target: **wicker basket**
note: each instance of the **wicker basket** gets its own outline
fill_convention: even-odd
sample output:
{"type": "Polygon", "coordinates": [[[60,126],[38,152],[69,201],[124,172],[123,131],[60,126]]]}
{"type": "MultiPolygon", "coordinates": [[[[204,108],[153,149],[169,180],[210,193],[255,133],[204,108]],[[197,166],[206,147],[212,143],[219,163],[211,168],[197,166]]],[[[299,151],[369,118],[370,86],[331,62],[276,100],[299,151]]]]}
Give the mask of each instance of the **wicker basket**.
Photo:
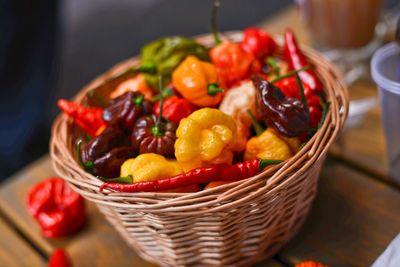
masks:
{"type": "MultiPolygon", "coordinates": [[[[329,147],[338,135],[344,123],[348,110],[348,94],[346,86],[335,67],[311,49],[303,47],[303,51],[315,68],[326,90],[327,99],[331,102],[330,110],[322,127],[300,151],[285,163],[267,170],[256,176],[240,181],[195,193],[180,194],[176,193],[125,193],[109,191],[99,192],[100,181],[83,170],[76,161],[73,135],[77,133],[76,127],[66,115],[60,115],[53,124],[50,152],[56,172],[67,181],[72,188],[88,200],[93,201],[131,247],[146,260],[162,265],[182,266],[193,265],[248,265],[269,257],[277,252],[289,239],[293,237],[302,225],[309,211],[317,190],[318,177],[329,147]]],[[[84,88],[73,100],[84,104],[87,100],[86,93],[97,84],[138,64],[138,56],[117,65],[84,88]]],[[[106,97],[116,85],[126,77],[98,89],[98,93],[106,97]]],[[[229,32],[223,36],[235,41],[240,41],[242,36],[241,32],[229,32]]],[[[203,44],[212,46],[213,40],[209,34],[196,38],[203,44]]],[[[277,51],[277,56],[282,56],[281,51],[277,51]]]]}

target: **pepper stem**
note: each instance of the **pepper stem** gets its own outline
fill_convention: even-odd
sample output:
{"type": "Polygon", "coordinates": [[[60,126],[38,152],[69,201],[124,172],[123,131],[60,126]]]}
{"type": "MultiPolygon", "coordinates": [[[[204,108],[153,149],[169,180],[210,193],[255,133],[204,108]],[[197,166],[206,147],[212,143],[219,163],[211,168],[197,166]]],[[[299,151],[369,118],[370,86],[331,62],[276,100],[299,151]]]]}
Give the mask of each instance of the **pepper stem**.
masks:
{"type": "Polygon", "coordinates": [[[273,57],[267,57],[266,62],[267,64],[271,66],[275,74],[279,77],[280,73],[280,69],[275,58],[273,57]]]}
{"type": "Polygon", "coordinates": [[[81,146],[82,140],[79,140],[77,144],[77,158],[79,163],[85,171],[92,173],[95,169],[94,165],[92,161],[87,161],[83,162],[81,156],[81,146]]]}
{"type": "Polygon", "coordinates": [[[159,113],[156,124],[151,129],[153,136],[158,137],[162,136],[163,134],[161,131],[161,122],[163,107],[163,97],[164,99],[162,92],[162,78],[160,75],[159,79],[160,103],[159,113]]]}
{"type": "Polygon", "coordinates": [[[280,80],[291,76],[299,72],[310,69],[311,67],[312,66],[309,65],[305,66],[301,68],[287,73],[277,77],[270,81],[270,83],[274,83],[280,80]]]}
{"type": "Polygon", "coordinates": [[[130,175],[126,176],[113,178],[106,178],[99,176],[97,176],[95,177],[102,181],[108,183],[115,183],[128,184],[132,184],[133,182],[133,177],[130,175]]]}
{"type": "Polygon", "coordinates": [[[327,102],[324,109],[323,110],[321,118],[321,121],[319,123],[317,127],[317,130],[319,130],[322,126],[326,118],[327,112],[328,114],[329,108],[331,103],[329,102],[327,102]]]}
{"type": "Polygon", "coordinates": [[[217,83],[210,83],[210,85],[209,83],[207,87],[208,89],[207,95],[208,94],[210,96],[214,96],[218,93],[220,92],[224,92],[225,91],[221,88],[219,86],[217,83]]]}
{"type": "Polygon", "coordinates": [[[140,66],[135,68],[131,68],[120,74],[116,76],[110,78],[105,81],[99,85],[87,92],[89,93],[86,94],[90,95],[94,95],[96,90],[101,87],[112,81],[129,74],[132,73],[142,73],[140,72],[149,73],[155,73],[156,71],[156,64],[150,61],[144,63],[140,66]]]}
{"type": "Polygon", "coordinates": [[[136,106],[141,106],[143,102],[144,98],[144,95],[142,94],[140,95],[134,99],[133,98],[133,102],[134,102],[136,106]]]}
{"type": "Polygon", "coordinates": [[[298,74],[299,73],[294,74],[296,75],[296,80],[298,84],[300,91],[301,96],[301,100],[308,110],[308,105],[305,95],[303,85],[298,74]]]}
{"type": "Polygon", "coordinates": [[[216,46],[222,43],[218,36],[218,34],[216,28],[216,18],[217,10],[220,5],[220,3],[219,1],[215,1],[213,7],[211,19],[211,31],[214,38],[215,46],[216,46]]]}
{"type": "Polygon", "coordinates": [[[250,110],[251,109],[247,109],[247,111],[249,115],[252,122],[252,124],[257,136],[260,136],[265,130],[263,126],[256,120],[254,116],[250,110]]]}
{"type": "Polygon", "coordinates": [[[267,166],[271,165],[275,165],[283,162],[283,160],[266,159],[259,159],[259,171],[262,172],[267,166]]]}
{"type": "MultiPolygon", "coordinates": [[[[175,94],[174,90],[173,89],[169,87],[165,87],[162,91],[161,96],[165,99],[175,94]]],[[[160,94],[159,94],[155,96],[151,99],[152,102],[156,102],[156,101],[160,100],[160,94]]]]}

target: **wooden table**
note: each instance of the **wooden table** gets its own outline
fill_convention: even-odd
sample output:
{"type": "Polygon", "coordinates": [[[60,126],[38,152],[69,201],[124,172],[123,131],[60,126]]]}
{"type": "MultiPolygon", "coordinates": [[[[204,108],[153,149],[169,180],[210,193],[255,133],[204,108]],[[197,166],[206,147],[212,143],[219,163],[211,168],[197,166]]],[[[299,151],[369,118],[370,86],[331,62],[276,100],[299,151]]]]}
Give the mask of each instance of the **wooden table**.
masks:
{"type": "MultiPolygon", "coordinates": [[[[383,132],[381,125],[379,109],[375,108],[366,114],[366,118],[358,127],[346,130],[332,148],[322,171],[318,194],[308,219],[299,234],[276,255],[271,259],[261,263],[256,266],[291,266],[303,260],[316,260],[332,266],[364,266],[372,264],[390,242],[400,231],[400,192],[398,187],[391,183],[387,174],[383,132]]],[[[88,221],[86,227],[79,233],[70,237],[61,239],[47,239],[42,237],[38,226],[27,213],[24,204],[24,199],[28,191],[35,183],[54,174],[49,157],[45,156],[8,179],[0,187],[0,266],[44,266],[49,256],[55,248],[61,247],[67,250],[75,266],[153,266],[136,255],[123,241],[92,204],[88,203],[88,221]]],[[[286,27],[292,27],[304,44],[309,42],[303,25],[298,21],[294,7],[290,7],[259,25],[272,33],[281,34],[286,27]]],[[[351,99],[358,99],[370,96],[377,96],[376,86],[369,80],[355,82],[350,88],[351,99]]]]}

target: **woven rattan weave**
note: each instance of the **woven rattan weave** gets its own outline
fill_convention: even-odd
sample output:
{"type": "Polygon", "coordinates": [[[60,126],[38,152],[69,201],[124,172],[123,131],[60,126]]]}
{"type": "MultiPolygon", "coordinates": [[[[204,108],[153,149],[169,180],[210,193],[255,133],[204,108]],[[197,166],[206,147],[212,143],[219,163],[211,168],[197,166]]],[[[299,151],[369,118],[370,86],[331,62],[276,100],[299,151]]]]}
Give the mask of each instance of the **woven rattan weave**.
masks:
{"type": "MultiPolygon", "coordinates": [[[[319,174],[329,147],[339,134],[348,112],[348,94],[346,86],[335,67],[310,48],[302,47],[305,54],[316,70],[324,86],[327,98],[332,104],[322,127],[298,153],[284,163],[267,170],[251,178],[196,193],[181,194],[173,193],[126,193],[107,191],[100,193],[98,187],[103,183],[83,170],[79,165],[75,157],[76,151],[74,144],[76,136],[79,132],[68,117],[63,114],[58,117],[53,125],[50,149],[53,165],[57,173],[66,180],[73,189],[89,200],[95,203],[108,220],[132,248],[146,260],[162,265],[180,266],[205,265],[247,265],[257,262],[274,254],[298,231],[307,216],[316,193],[319,174]]],[[[73,100],[79,104],[88,101],[86,95],[88,91],[101,82],[138,64],[139,58],[135,57],[118,64],[106,73],[98,77],[81,91],[73,100]]],[[[97,93],[105,97],[126,77],[98,89],[97,93]]],[[[240,41],[242,36],[241,32],[230,32],[223,35],[233,41],[240,41]]],[[[198,37],[199,42],[211,46],[214,40],[208,35],[198,37]]],[[[281,50],[275,55],[282,56],[281,50]]]]}

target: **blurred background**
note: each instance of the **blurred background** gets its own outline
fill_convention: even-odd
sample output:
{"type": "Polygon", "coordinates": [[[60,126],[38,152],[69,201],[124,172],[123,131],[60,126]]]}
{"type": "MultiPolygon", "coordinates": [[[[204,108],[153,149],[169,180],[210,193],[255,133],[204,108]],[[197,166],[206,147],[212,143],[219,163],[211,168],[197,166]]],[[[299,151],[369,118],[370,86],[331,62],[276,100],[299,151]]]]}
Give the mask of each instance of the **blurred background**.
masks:
{"type": "MultiPolygon", "coordinates": [[[[4,179],[24,166],[47,152],[52,121],[59,112],[55,101],[60,98],[71,98],[86,84],[121,60],[137,55],[142,45],[166,35],[178,35],[189,36],[209,32],[210,16],[213,0],[88,0],[43,0],[39,1],[23,0],[0,0],[0,87],[2,95],[0,101],[0,180],[4,179]]],[[[269,1],[261,0],[223,0],[218,15],[217,24],[219,31],[243,29],[248,26],[257,24],[293,2],[292,0],[269,1]]],[[[397,4],[399,0],[387,0],[387,5],[397,4]]]]}
{"type": "MultiPolygon", "coordinates": [[[[210,17],[213,0],[207,0],[92,0],[43,0],[39,1],[23,0],[0,0],[0,87],[2,95],[0,101],[0,180],[4,179],[24,166],[47,152],[52,121],[59,112],[55,101],[60,98],[70,98],[95,77],[122,60],[139,54],[142,45],[166,35],[180,35],[189,36],[209,32],[210,17]]],[[[291,0],[270,1],[260,0],[224,0],[218,15],[217,24],[220,31],[241,29],[259,22],[292,2],[291,0]]]]}

